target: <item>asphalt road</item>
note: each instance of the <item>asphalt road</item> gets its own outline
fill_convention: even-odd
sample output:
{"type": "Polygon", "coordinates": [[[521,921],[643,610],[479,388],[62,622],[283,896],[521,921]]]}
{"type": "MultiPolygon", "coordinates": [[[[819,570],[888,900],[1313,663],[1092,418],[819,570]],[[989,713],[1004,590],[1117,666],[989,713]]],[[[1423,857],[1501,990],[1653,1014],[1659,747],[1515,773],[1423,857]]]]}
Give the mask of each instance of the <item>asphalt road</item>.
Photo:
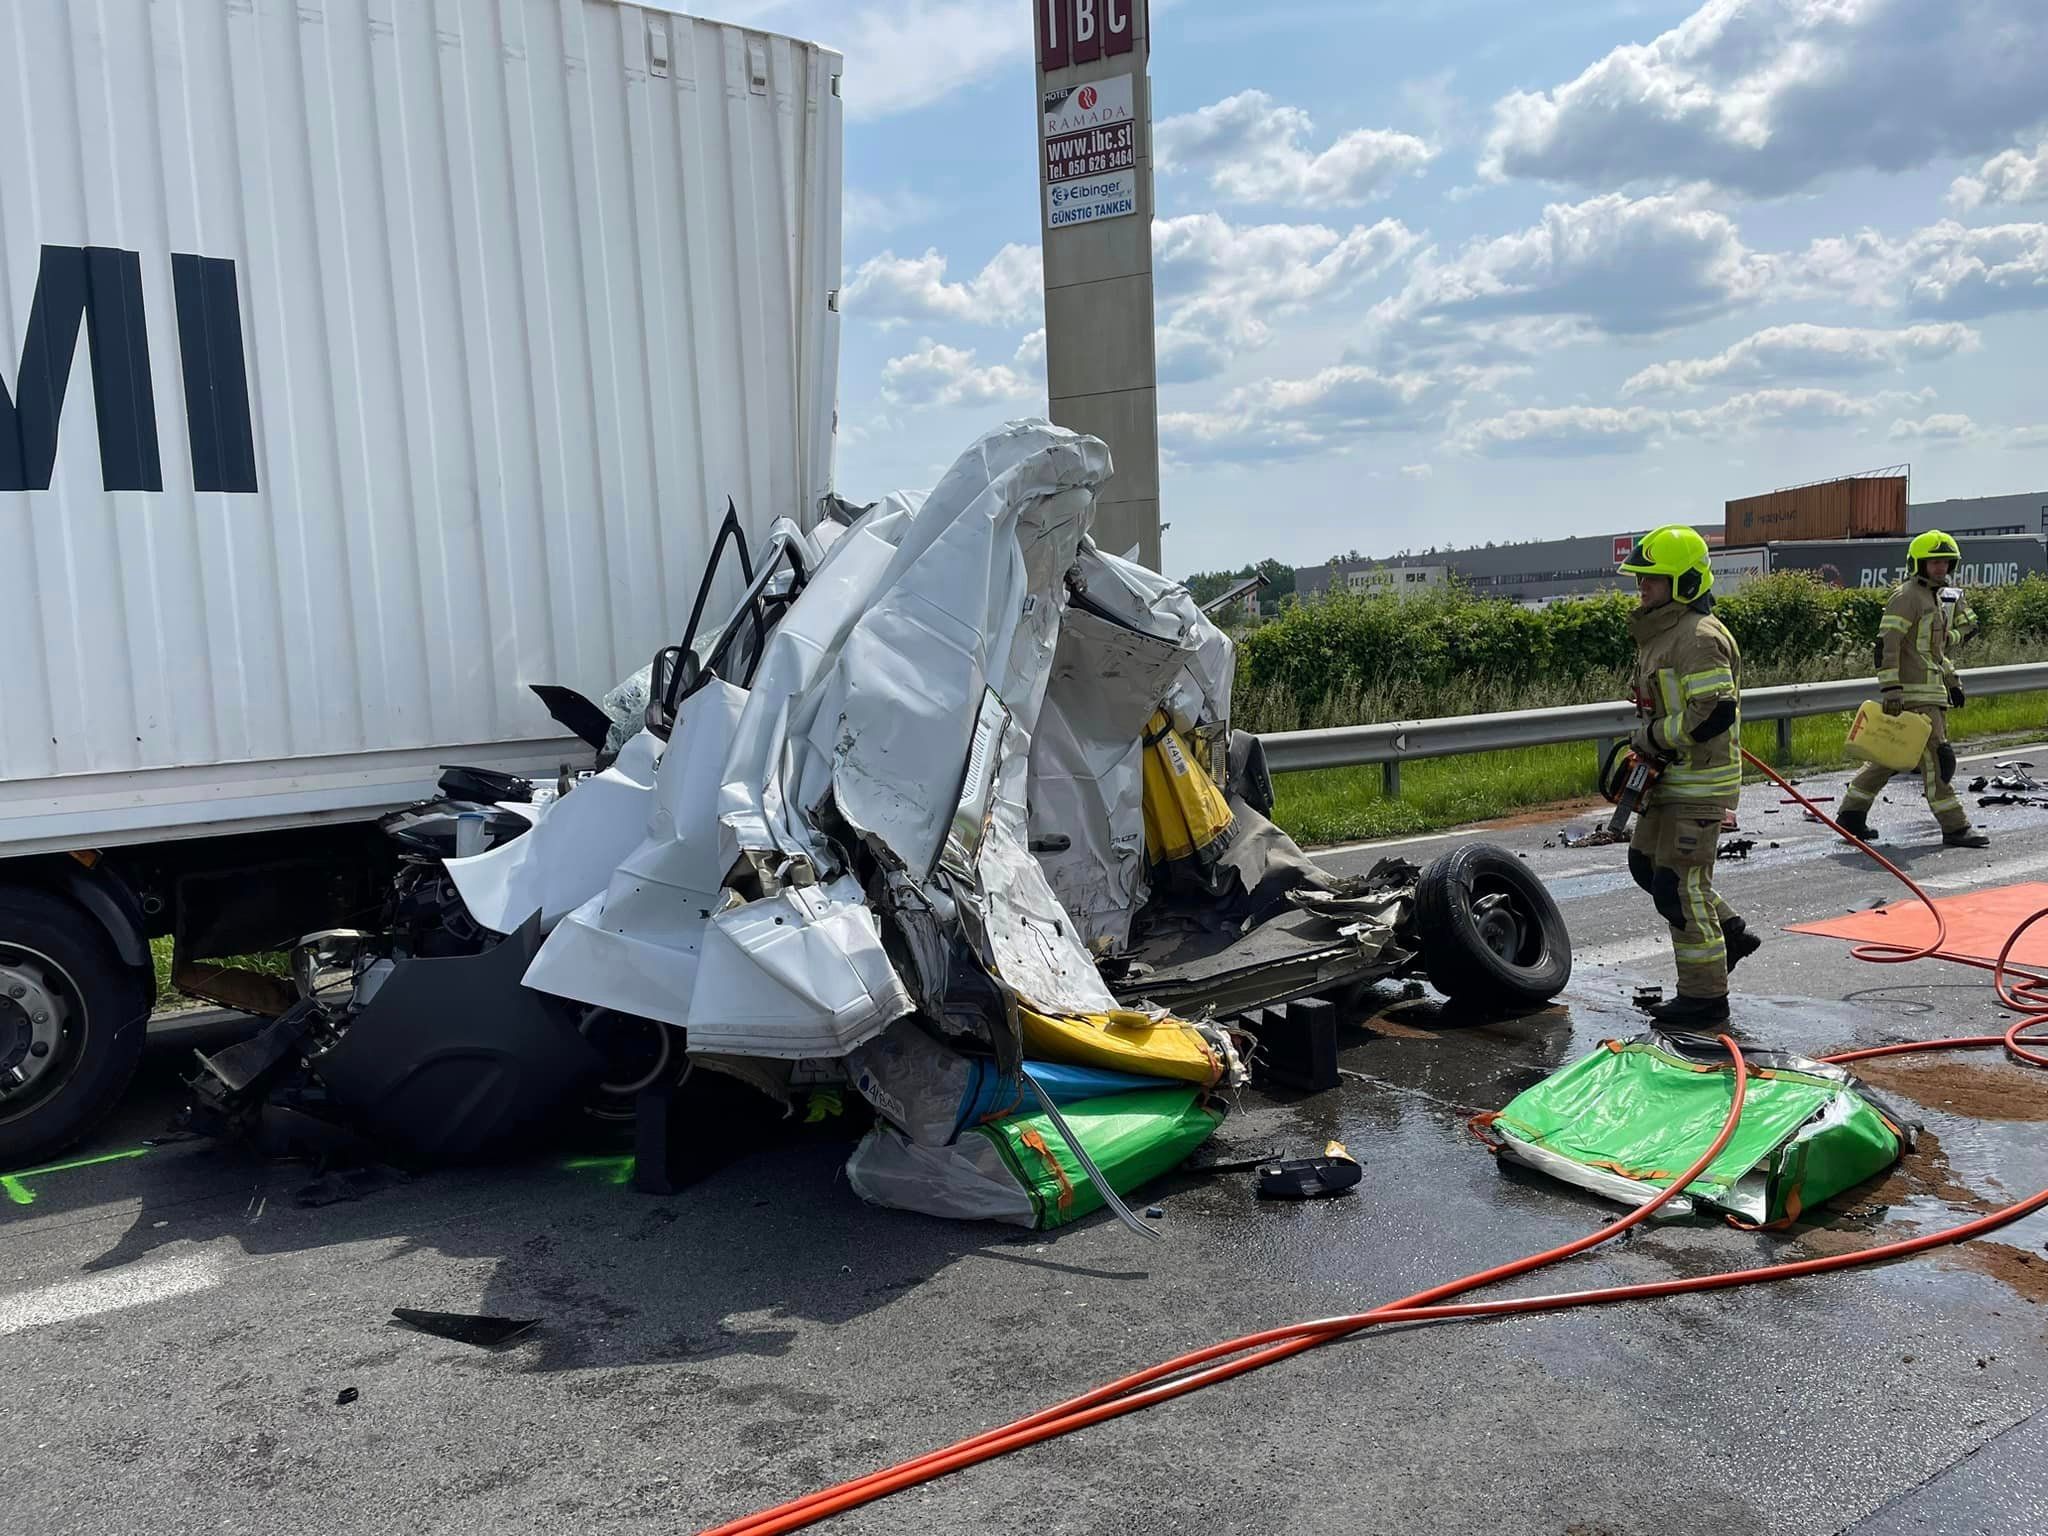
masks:
{"type": "MultiPolygon", "coordinates": [[[[175,1062],[159,1060],[82,1165],[0,1185],[0,1532],[669,1532],[693,1530],[972,1433],[1183,1349],[1251,1329],[1361,1308],[1583,1233],[1612,1210],[1494,1164],[1464,1124],[1604,1038],[1637,1030],[1627,995],[1670,963],[1616,848],[1547,848],[1555,822],[1474,833],[1524,852],[1562,900],[1580,960],[1565,1006],[1509,1023],[1473,1024],[1390,989],[1346,1027],[1343,1088],[1314,1098],[1244,1094],[1221,1139],[1250,1153],[1343,1139],[1367,1166],[1354,1195],[1314,1206],[1260,1206],[1243,1177],[1169,1178],[1152,1189],[1168,1242],[1146,1245],[1101,1217],[1051,1237],[864,1208],[837,1173],[845,1149],[823,1140],[757,1154],[667,1200],[621,1188],[617,1166],[561,1159],[436,1175],[321,1209],[296,1204],[305,1169],[263,1166],[203,1142],[144,1147],[178,1107],[175,1062]],[[499,1353],[444,1342],[390,1324],[394,1305],[539,1317],[536,1333],[499,1353]]],[[[1879,1269],[1628,1307],[1409,1329],[1347,1343],[839,1518],[834,1532],[1513,1532],[1623,1535],[2014,1532],[2048,1529],[2048,1222],[2038,1217],[1980,1244],[1879,1269]]],[[[1984,1054],[1893,1072],[1885,1088],[1922,1106],[1929,1136],[1908,1163],[1787,1235],[1674,1223],[1502,1289],[1528,1294],[1836,1252],[1949,1221],[2048,1184],[2048,1086],[1984,1054]]],[[[1738,975],[1737,1025],[1756,1040],[1810,1050],[1991,1029],[2002,1020],[1981,974],[1932,964],[1880,971],[1831,940],[1778,933],[1738,975]]],[[[1722,872],[1723,890],[1762,927],[1843,912],[1894,893],[1883,876],[1759,790],[1741,813],[1758,851],[1722,872]]],[[[1892,849],[1943,893],[2032,878],[2048,864],[2048,812],[1991,810],[1989,853],[1939,850],[1923,806],[1884,805],[1892,849]]],[[[1334,860],[1358,868],[1385,850],[1352,850],[1334,860]]],[[[1392,849],[1421,860],[1446,839],[1392,849]]]]}

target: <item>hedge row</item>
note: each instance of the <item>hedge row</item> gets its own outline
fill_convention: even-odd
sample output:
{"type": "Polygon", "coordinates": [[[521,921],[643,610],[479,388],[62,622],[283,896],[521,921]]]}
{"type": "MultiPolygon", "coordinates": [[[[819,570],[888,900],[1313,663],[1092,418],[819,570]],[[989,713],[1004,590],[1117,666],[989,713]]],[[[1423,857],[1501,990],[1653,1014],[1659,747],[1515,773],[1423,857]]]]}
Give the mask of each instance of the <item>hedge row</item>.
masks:
{"type": "MultiPolygon", "coordinates": [[[[1289,609],[1240,640],[1239,678],[1258,689],[1280,690],[1307,710],[1337,694],[1369,688],[1424,692],[1481,679],[1493,686],[1569,685],[1625,671],[1634,653],[1627,620],[1637,604],[1633,592],[1620,590],[1533,610],[1452,590],[1407,599],[1341,594],[1289,609]]],[[[1846,676],[1869,667],[1888,592],[1830,587],[1807,574],[1787,572],[1758,578],[1719,600],[1716,611],[1737,637],[1747,669],[1773,672],[1840,666],[1846,676]]],[[[1966,599],[1980,636],[2027,642],[2048,641],[2048,578],[2032,575],[2016,586],[1973,590],[1966,599]]]]}

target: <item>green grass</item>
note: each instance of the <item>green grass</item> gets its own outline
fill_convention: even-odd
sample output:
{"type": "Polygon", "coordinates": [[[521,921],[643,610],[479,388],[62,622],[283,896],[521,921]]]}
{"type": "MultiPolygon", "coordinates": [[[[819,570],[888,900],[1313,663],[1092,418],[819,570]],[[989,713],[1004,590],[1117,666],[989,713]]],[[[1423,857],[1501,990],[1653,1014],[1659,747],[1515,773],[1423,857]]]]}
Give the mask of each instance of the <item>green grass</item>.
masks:
{"type": "MultiPolygon", "coordinates": [[[[210,1006],[175,990],[172,981],[174,941],[169,935],[149,941],[156,982],[158,1011],[163,1012],[210,1006]]],[[[290,956],[282,951],[236,957],[216,963],[243,967],[279,976],[290,976],[290,956]]]]}
{"type": "MultiPolygon", "coordinates": [[[[1379,765],[1275,775],[1275,819],[1297,842],[1313,845],[1415,834],[1506,815],[1525,808],[1590,797],[1597,793],[1594,744],[1572,743],[1404,763],[1400,799],[1384,798],[1379,765]]],[[[2048,729],[2048,694],[2035,692],[1976,700],[1949,715],[1950,736],[1957,742],[2036,736],[2048,729]]],[[[1852,715],[1845,713],[1810,717],[1793,722],[1790,767],[1838,767],[1848,762],[1841,749],[1852,715]]],[[[1778,768],[1775,723],[1746,726],[1743,744],[1778,768]]]]}

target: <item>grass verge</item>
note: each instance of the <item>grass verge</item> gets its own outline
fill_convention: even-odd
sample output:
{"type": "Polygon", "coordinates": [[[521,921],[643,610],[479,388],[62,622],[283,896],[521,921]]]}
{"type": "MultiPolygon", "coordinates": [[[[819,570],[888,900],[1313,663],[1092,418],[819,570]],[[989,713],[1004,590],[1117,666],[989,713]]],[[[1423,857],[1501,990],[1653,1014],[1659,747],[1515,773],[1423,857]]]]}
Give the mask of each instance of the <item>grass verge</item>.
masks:
{"type": "MultiPolygon", "coordinates": [[[[1594,744],[1569,743],[1414,762],[1402,766],[1403,792],[1398,800],[1384,798],[1379,765],[1277,774],[1275,821],[1299,842],[1307,846],[1422,833],[1506,815],[1522,809],[1590,796],[1597,792],[1594,744]]],[[[1949,715],[1950,736],[1956,743],[2039,735],[2048,727],[2048,694],[2034,692],[1980,699],[1949,715]]],[[[1845,766],[1842,744],[1852,715],[1845,713],[1813,716],[1793,722],[1790,766],[1806,768],[1845,766]]],[[[1774,722],[1746,726],[1743,744],[1778,768],[1774,722]]]]}

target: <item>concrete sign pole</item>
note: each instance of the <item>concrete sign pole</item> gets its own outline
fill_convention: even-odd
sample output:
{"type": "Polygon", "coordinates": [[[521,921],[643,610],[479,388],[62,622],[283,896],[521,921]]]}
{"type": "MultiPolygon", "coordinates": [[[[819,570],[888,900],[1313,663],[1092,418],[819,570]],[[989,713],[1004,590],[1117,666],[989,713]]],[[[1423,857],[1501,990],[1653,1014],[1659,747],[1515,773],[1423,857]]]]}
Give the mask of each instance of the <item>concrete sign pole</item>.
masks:
{"type": "Polygon", "coordinates": [[[1042,251],[1045,298],[1047,384],[1051,419],[1064,426],[1102,438],[1111,450],[1114,472],[1098,497],[1094,537],[1101,548],[1157,569],[1161,563],[1158,426],[1151,231],[1154,209],[1150,145],[1149,18],[1146,0],[1032,0],[1036,17],[1042,251]]]}

